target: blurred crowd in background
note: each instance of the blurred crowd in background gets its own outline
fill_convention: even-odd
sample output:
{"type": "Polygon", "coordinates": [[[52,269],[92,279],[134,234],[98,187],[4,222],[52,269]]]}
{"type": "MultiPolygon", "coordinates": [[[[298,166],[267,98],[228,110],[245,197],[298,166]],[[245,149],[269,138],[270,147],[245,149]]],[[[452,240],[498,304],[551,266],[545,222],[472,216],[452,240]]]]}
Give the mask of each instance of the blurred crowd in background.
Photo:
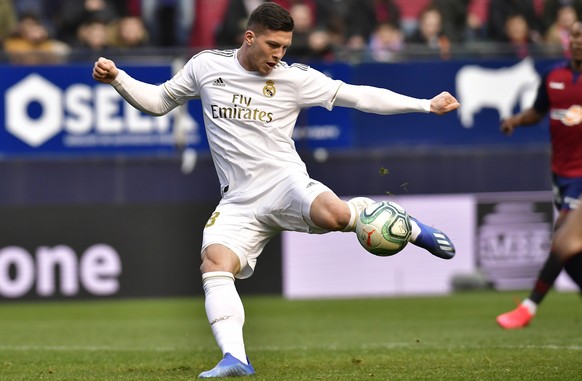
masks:
{"type": "MultiPolygon", "coordinates": [[[[339,59],[342,53],[358,53],[375,61],[385,62],[396,61],[401,53],[420,51],[448,60],[456,49],[487,45],[491,54],[491,46],[499,47],[499,51],[522,57],[545,50],[568,56],[568,27],[582,16],[582,0],[271,0],[287,8],[295,20],[295,35],[287,56],[303,59],[339,59]]],[[[240,46],[248,16],[253,9],[267,0],[0,0],[0,38],[3,56],[16,63],[33,63],[64,59],[72,55],[94,58],[98,54],[152,52],[180,48],[194,51],[209,48],[232,48],[240,46]]]]}

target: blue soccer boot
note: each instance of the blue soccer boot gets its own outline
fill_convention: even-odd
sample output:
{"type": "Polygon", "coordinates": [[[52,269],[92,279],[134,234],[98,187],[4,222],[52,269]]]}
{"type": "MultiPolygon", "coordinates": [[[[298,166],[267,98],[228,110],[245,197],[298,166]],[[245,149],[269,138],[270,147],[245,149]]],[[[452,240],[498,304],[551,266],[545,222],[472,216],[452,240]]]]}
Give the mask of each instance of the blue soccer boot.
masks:
{"type": "Polygon", "coordinates": [[[199,378],[215,378],[232,377],[249,376],[254,374],[255,372],[253,367],[250,363],[247,358],[248,365],[244,363],[238,359],[234,357],[229,353],[226,353],[223,358],[213,369],[200,373],[199,378]]]}
{"type": "Polygon", "coordinates": [[[447,235],[438,229],[426,225],[411,216],[409,216],[414,231],[414,225],[416,224],[420,230],[420,232],[414,240],[411,237],[410,242],[417,246],[421,247],[425,249],[435,256],[444,259],[452,259],[455,255],[455,248],[452,242],[447,235]]]}

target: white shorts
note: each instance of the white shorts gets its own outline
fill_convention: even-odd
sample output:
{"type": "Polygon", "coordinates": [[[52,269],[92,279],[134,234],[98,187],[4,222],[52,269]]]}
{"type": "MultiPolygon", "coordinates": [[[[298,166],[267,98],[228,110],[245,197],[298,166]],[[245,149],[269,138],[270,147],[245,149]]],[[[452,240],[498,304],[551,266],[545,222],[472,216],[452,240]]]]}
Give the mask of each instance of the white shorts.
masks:
{"type": "Polygon", "coordinates": [[[211,244],[221,244],[233,251],[240,259],[241,270],[235,277],[242,279],[250,277],[254,271],[257,259],[265,246],[273,236],[285,230],[317,234],[329,232],[314,225],[309,216],[311,205],[317,196],[324,192],[331,191],[327,186],[302,174],[296,174],[278,183],[273,189],[252,201],[243,203],[233,202],[224,197],[209,219],[203,231],[202,251],[211,244]]]}

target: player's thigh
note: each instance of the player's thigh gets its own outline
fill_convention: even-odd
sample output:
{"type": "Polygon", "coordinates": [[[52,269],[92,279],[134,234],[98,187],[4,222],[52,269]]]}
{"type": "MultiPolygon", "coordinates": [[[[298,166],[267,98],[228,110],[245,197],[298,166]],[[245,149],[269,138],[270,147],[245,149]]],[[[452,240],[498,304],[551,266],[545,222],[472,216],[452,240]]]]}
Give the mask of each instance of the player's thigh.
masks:
{"type": "Polygon", "coordinates": [[[569,213],[561,227],[557,230],[552,243],[552,251],[555,253],[564,261],[577,254],[582,253],[582,208],[579,208],[569,213]]]}
{"type": "Polygon", "coordinates": [[[239,278],[246,278],[252,275],[258,258],[265,246],[277,231],[257,220],[254,215],[255,205],[222,204],[221,202],[217,207],[209,219],[204,229],[203,233],[202,252],[212,245],[221,245],[227,248],[231,251],[239,258],[240,264],[240,271],[236,276],[239,278]]]}
{"type": "Polygon", "coordinates": [[[311,207],[315,199],[323,193],[328,192],[333,193],[329,188],[320,182],[309,178],[308,176],[297,175],[281,182],[274,188],[269,193],[261,202],[256,212],[257,219],[262,222],[276,229],[310,233],[324,233],[329,231],[318,226],[311,218],[310,213],[311,207]]]}

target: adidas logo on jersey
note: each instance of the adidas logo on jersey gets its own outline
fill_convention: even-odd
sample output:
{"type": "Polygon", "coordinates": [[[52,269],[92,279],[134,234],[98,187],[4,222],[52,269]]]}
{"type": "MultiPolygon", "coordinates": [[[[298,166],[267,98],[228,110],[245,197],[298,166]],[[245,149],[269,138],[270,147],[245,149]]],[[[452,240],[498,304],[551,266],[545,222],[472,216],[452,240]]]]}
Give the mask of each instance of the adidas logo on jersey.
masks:
{"type": "Polygon", "coordinates": [[[216,86],[225,87],[226,85],[222,78],[220,76],[219,78],[215,80],[212,84],[214,86],[216,86]]]}

